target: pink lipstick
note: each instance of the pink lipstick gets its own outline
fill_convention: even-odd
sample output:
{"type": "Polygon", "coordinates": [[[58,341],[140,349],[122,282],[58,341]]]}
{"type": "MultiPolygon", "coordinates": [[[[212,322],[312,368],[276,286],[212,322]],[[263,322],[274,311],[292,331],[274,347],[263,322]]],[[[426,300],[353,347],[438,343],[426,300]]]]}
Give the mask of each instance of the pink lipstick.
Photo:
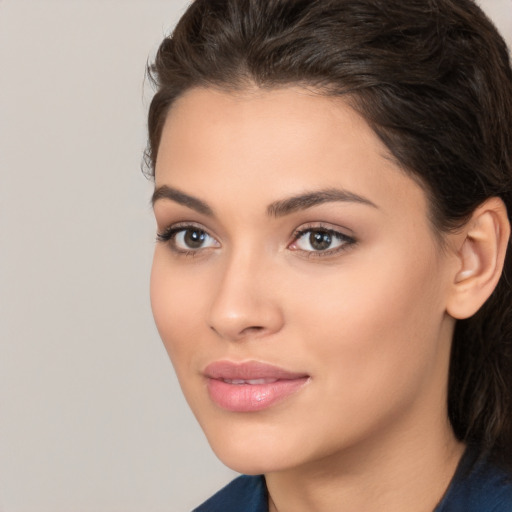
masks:
{"type": "Polygon", "coordinates": [[[310,379],[308,374],[291,372],[278,367],[259,362],[253,361],[242,363],[238,363],[227,361],[219,361],[209,364],[203,372],[207,379],[207,388],[211,400],[221,408],[234,412],[256,412],[267,408],[295,393],[310,379]]]}

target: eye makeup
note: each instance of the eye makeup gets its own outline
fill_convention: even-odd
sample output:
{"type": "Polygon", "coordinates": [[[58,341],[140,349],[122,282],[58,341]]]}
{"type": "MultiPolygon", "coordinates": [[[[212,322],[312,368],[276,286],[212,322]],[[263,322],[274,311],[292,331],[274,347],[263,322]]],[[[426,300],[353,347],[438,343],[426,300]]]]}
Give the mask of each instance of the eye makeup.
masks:
{"type": "Polygon", "coordinates": [[[162,232],[157,233],[157,242],[163,243],[167,243],[172,251],[178,254],[188,255],[195,254],[202,250],[218,247],[220,247],[220,243],[213,237],[202,227],[198,225],[189,223],[172,224],[162,232]]]}
{"type": "MultiPolygon", "coordinates": [[[[310,258],[332,257],[348,249],[358,242],[355,238],[329,226],[319,223],[311,223],[293,231],[292,241],[287,244],[287,249],[310,258]]],[[[203,251],[221,247],[220,242],[214,237],[201,225],[189,222],[173,224],[157,234],[157,242],[169,244],[170,250],[179,255],[197,255],[203,251]]]]}
{"type": "Polygon", "coordinates": [[[356,239],[332,228],[327,228],[320,225],[315,226],[309,226],[295,231],[293,237],[293,241],[288,245],[288,249],[295,251],[299,251],[302,253],[306,253],[308,257],[329,257],[343,252],[356,243],[356,239]]]}

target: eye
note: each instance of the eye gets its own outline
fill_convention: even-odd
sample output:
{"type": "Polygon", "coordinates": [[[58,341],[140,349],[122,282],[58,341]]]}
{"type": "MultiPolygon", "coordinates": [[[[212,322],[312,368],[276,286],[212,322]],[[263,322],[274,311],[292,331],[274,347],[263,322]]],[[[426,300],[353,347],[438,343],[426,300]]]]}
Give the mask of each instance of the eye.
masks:
{"type": "Polygon", "coordinates": [[[190,225],[186,226],[180,225],[182,226],[172,226],[163,232],[157,235],[157,240],[161,242],[170,242],[171,249],[179,253],[187,253],[196,252],[203,249],[219,246],[219,242],[204,230],[196,226],[190,225]]]}
{"type": "Polygon", "coordinates": [[[294,234],[294,239],[289,248],[293,250],[297,250],[312,253],[320,253],[317,255],[329,255],[342,250],[355,243],[355,239],[349,236],[335,230],[321,227],[316,227],[299,230],[294,234]]]}

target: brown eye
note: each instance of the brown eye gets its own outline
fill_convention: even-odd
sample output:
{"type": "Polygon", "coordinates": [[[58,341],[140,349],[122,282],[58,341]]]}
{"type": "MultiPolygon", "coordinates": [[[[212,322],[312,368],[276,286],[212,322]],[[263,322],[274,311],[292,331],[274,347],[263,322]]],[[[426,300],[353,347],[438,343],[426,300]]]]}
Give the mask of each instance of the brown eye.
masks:
{"type": "Polygon", "coordinates": [[[171,249],[178,253],[187,253],[199,251],[203,249],[210,248],[220,247],[219,242],[206,231],[193,225],[188,226],[172,226],[164,232],[157,235],[157,240],[161,242],[168,243],[171,249]]]}
{"type": "Polygon", "coordinates": [[[294,236],[295,239],[289,247],[291,250],[300,251],[304,253],[315,254],[316,252],[319,256],[323,254],[330,255],[334,252],[340,251],[356,243],[354,238],[332,229],[317,227],[297,231],[294,236]]]}
{"type": "Polygon", "coordinates": [[[183,231],[183,242],[185,246],[190,249],[198,249],[202,247],[209,237],[205,232],[198,229],[187,229],[183,231]]]}
{"type": "Polygon", "coordinates": [[[319,231],[311,231],[309,238],[309,244],[314,250],[321,251],[329,249],[332,243],[332,236],[329,232],[323,231],[317,230],[319,231]]]}

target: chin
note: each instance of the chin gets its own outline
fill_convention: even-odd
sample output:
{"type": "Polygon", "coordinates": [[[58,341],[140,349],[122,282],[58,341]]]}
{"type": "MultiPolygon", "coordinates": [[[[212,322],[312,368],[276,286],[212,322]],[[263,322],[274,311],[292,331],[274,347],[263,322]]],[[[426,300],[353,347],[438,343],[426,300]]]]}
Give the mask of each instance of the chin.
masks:
{"type": "Polygon", "coordinates": [[[275,454],[263,449],[257,450],[252,450],[238,451],[230,447],[225,446],[221,447],[211,446],[215,454],[222,463],[234,471],[248,475],[256,475],[265,474],[282,471],[294,465],[292,464],[288,465],[283,458],[275,454]]]}
{"type": "Polygon", "coordinates": [[[202,426],[210,446],[220,461],[234,471],[249,475],[255,475],[281,471],[294,466],[298,464],[297,455],[301,453],[289,435],[286,443],[282,441],[287,437],[273,428],[269,429],[261,425],[248,425],[245,420],[238,424],[235,420],[215,425],[202,426]]]}

